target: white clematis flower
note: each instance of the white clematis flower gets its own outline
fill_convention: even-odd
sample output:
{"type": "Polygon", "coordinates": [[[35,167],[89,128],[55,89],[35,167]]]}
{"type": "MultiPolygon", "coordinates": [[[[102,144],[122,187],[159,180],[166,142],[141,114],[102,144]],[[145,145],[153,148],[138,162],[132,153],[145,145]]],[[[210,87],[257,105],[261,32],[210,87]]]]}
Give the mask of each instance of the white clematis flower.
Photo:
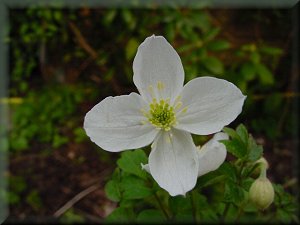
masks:
{"type": "MultiPolygon", "coordinates": [[[[198,177],[199,177],[207,173],[215,170],[218,169],[225,160],[227,153],[225,145],[219,142],[221,140],[226,140],[229,138],[227,134],[222,132],[221,132],[214,134],[213,138],[206,143],[200,148],[199,146],[198,148],[197,155],[197,159],[199,164],[198,171],[198,177]]],[[[143,170],[148,171],[146,172],[151,173],[150,171],[149,164],[141,164],[143,170]]]]}
{"type": "MultiPolygon", "coordinates": [[[[201,77],[193,79],[184,86],[184,70],[179,56],[172,46],[168,43],[163,36],[153,36],[147,38],[139,47],[133,63],[133,80],[140,94],[134,93],[113,97],[107,97],[91,109],[86,115],[84,121],[84,129],[93,142],[105,150],[115,152],[143,147],[153,143],[151,152],[149,156],[149,171],[158,184],[172,196],[183,195],[195,186],[198,174],[215,168],[211,164],[215,161],[210,156],[204,167],[201,160],[199,167],[199,157],[197,148],[194,144],[190,133],[206,135],[218,132],[236,118],[241,112],[245,97],[235,85],[224,80],[211,77],[201,77]]],[[[216,160],[223,158],[224,152],[222,156],[216,160]]]]}

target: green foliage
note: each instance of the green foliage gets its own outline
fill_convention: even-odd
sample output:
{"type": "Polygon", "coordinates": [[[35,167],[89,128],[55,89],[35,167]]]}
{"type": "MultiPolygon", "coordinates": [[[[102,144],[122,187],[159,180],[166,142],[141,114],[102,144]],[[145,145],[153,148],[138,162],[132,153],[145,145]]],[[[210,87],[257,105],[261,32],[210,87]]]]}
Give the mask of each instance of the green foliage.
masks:
{"type": "Polygon", "coordinates": [[[240,124],[236,129],[236,131],[230,128],[225,127],[223,130],[225,132],[231,137],[231,140],[225,140],[221,141],[226,147],[228,152],[229,152],[238,158],[242,160],[248,160],[253,162],[254,161],[258,160],[262,155],[263,150],[262,147],[257,145],[255,141],[251,135],[249,137],[247,130],[244,125],[240,124]]]}
{"type": "Polygon", "coordinates": [[[141,169],[141,164],[146,164],[147,162],[147,158],[143,150],[137,150],[129,154],[126,152],[122,153],[121,157],[117,162],[118,166],[124,171],[130,174],[133,174],[141,178],[146,178],[146,172],[142,170],[141,169]]]}
{"type": "Polygon", "coordinates": [[[74,125],[69,122],[71,117],[76,111],[78,103],[83,100],[84,92],[80,92],[78,87],[72,86],[63,88],[54,86],[52,87],[48,87],[43,89],[38,92],[31,92],[25,97],[20,105],[15,106],[15,111],[12,118],[13,125],[13,129],[10,134],[10,139],[11,149],[15,151],[22,151],[30,147],[32,141],[51,144],[55,149],[69,141],[68,137],[64,136],[62,132],[69,126],[70,128],[74,125]]]}
{"type": "Polygon", "coordinates": [[[64,213],[60,219],[60,221],[64,224],[72,224],[85,223],[85,220],[83,216],[77,213],[71,208],[72,209],[70,209],[64,213]]]}
{"type": "Polygon", "coordinates": [[[295,198],[291,195],[289,193],[285,192],[282,186],[277,184],[274,184],[273,186],[275,190],[275,199],[274,203],[276,207],[276,212],[275,214],[276,220],[281,222],[282,223],[299,223],[299,218],[295,214],[299,209],[299,204],[295,198]]]}
{"type": "Polygon", "coordinates": [[[38,211],[42,206],[42,202],[39,194],[36,190],[32,190],[26,197],[26,202],[36,211],[38,211]]]}
{"type": "Polygon", "coordinates": [[[25,198],[25,202],[35,211],[37,211],[42,208],[43,204],[39,194],[37,190],[33,189],[29,192],[28,191],[29,187],[26,181],[23,177],[10,175],[9,178],[9,182],[8,201],[9,205],[13,206],[18,205],[20,204],[23,198],[25,198]]]}
{"type": "Polygon", "coordinates": [[[185,196],[179,196],[171,197],[165,191],[158,187],[156,183],[149,174],[142,170],[141,164],[147,164],[147,159],[146,154],[141,150],[123,152],[120,158],[117,162],[118,167],[116,168],[112,177],[107,183],[105,187],[105,192],[108,198],[118,203],[118,207],[106,218],[106,222],[111,223],[121,222],[132,223],[166,223],[170,222],[181,223],[217,223],[221,221],[228,223],[236,223],[251,220],[258,222],[279,222],[288,223],[297,221],[296,212],[297,204],[294,198],[289,194],[283,190],[282,186],[278,184],[273,184],[276,192],[275,202],[266,210],[262,213],[248,198],[250,188],[257,177],[255,170],[260,168],[256,162],[262,156],[263,150],[262,146],[257,145],[254,138],[248,132],[244,125],[240,124],[235,130],[227,127],[223,130],[230,136],[230,140],[222,141],[229,152],[236,158],[233,160],[225,162],[216,170],[199,177],[197,183],[196,187],[185,196]],[[271,217],[275,213],[276,217],[271,217]]]}
{"type": "Polygon", "coordinates": [[[137,217],[137,223],[146,224],[160,224],[165,221],[165,218],[161,211],[153,209],[147,209],[149,210],[144,210],[139,213],[137,217]]]}
{"type": "Polygon", "coordinates": [[[8,197],[8,201],[10,205],[14,205],[18,204],[21,200],[21,196],[24,192],[26,190],[27,186],[26,182],[24,178],[20,176],[12,176],[12,174],[9,178],[9,187],[8,197]]]}
{"type": "MultiPolygon", "coordinates": [[[[12,20],[16,27],[10,39],[12,50],[12,74],[11,78],[14,88],[9,91],[14,95],[24,94],[30,87],[27,82],[33,78],[37,79],[36,72],[39,66],[47,67],[52,55],[64,64],[73,66],[73,62],[84,61],[91,56],[80,44],[83,40],[97,53],[97,57],[92,56],[94,63],[101,68],[98,75],[102,81],[103,88],[111,86],[111,80],[117,80],[126,86],[132,83],[132,62],[138,46],[146,36],[153,34],[165,36],[180,54],[185,70],[186,82],[198,76],[205,76],[210,75],[223,78],[233,82],[241,88],[244,94],[248,96],[248,101],[252,101],[253,95],[268,95],[271,91],[282,92],[285,77],[275,74],[280,59],[285,53],[283,49],[272,45],[259,38],[249,43],[233,43],[221,26],[215,25],[213,16],[206,9],[188,9],[168,8],[158,9],[150,7],[146,9],[115,9],[97,10],[97,13],[91,13],[91,9],[74,11],[62,9],[58,7],[54,8],[31,7],[22,12],[14,12],[12,20]],[[70,22],[74,23],[83,36],[79,40],[72,30],[66,28],[70,27],[70,22]],[[56,54],[57,46],[63,46],[60,53],[56,54]],[[99,38],[90,38],[90,36],[99,38]]],[[[270,113],[265,110],[256,115],[249,115],[255,108],[254,104],[249,104],[244,113],[253,120],[249,123],[255,131],[266,133],[271,139],[284,134],[280,129],[292,131],[292,127],[283,121],[283,128],[276,126],[276,122],[283,114],[271,106],[273,114],[270,118],[270,113]]],[[[57,70],[50,80],[60,79],[57,74],[61,73],[57,70]]],[[[93,73],[85,77],[91,80],[95,77],[93,73]]],[[[25,140],[19,139],[20,145],[25,145],[25,140]]],[[[51,76],[44,71],[42,77],[51,76]]],[[[267,99],[263,99],[262,105],[267,104],[267,99]]],[[[57,140],[58,145],[64,140],[57,140]]],[[[285,103],[281,101],[280,108],[285,103]]]]}

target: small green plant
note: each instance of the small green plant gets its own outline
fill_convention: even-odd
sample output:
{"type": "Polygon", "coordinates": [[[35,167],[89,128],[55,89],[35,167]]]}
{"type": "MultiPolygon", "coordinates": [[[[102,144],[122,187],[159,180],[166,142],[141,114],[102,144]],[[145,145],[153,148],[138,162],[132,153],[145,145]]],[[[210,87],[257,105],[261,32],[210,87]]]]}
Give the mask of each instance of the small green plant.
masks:
{"type": "Polygon", "coordinates": [[[273,184],[269,186],[271,194],[275,192],[275,199],[268,202],[269,207],[261,211],[260,205],[256,205],[249,197],[249,192],[253,184],[258,177],[257,170],[262,171],[264,170],[259,160],[263,154],[263,150],[262,146],[256,144],[254,139],[243,125],[239,125],[236,130],[229,128],[224,128],[224,131],[230,136],[230,140],[226,140],[220,141],[225,145],[228,152],[233,156],[232,160],[224,162],[218,169],[198,178],[197,184],[195,188],[185,196],[179,196],[171,197],[167,192],[160,188],[150,175],[146,171],[142,170],[141,164],[147,164],[147,157],[144,151],[140,150],[136,150],[122,153],[112,177],[107,183],[105,187],[105,191],[108,198],[118,203],[118,207],[106,218],[106,222],[111,223],[121,222],[138,223],[155,222],[159,223],[176,222],[217,223],[221,221],[226,223],[241,222],[247,222],[251,218],[252,223],[282,223],[299,222],[296,215],[297,211],[297,205],[295,200],[289,193],[285,192],[280,184],[273,184]]]}
{"type": "MultiPolygon", "coordinates": [[[[12,115],[13,128],[10,134],[10,146],[13,151],[21,151],[29,148],[32,142],[39,143],[46,143],[52,145],[53,148],[57,148],[69,141],[69,136],[65,132],[68,127],[71,128],[79,124],[74,124],[75,121],[70,120],[76,111],[78,104],[83,100],[84,94],[83,88],[78,86],[66,86],[64,87],[50,86],[35,92],[29,92],[20,105],[16,105],[13,116],[12,115]]],[[[75,129],[76,140],[80,141],[83,137],[80,137],[80,131],[75,129]]]]}

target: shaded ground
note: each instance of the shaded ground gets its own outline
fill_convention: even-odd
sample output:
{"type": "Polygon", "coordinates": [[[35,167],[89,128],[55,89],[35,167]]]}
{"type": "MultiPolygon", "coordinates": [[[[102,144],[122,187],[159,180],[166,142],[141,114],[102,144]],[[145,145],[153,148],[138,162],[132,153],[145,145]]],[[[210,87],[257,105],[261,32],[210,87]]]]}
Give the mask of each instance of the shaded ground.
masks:
{"type": "Polygon", "coordinates": [[[10,160],[10,174],[26,177],[26,182],[30,185],[31,189],[37,190],[40,195],[42,202],[42,208],[35,210],[25,203],[10,208],[10,219],[33,219],[33,222],[42,221],[48,217],[61,214],[74,205],[75,212],[85,215],[86,218],[94,222],[98,222],[110,212],[115,205],[106,199],[103,189],[104,185],[107,179],[112,172],[114,165],[110,163],[115,155],[108,156],[104,154],[100,155],[94,148],[89,148],[85,145],[69,144],[66,146],[56,150],[51,154],[44,156],[34,152],[15,157],[10,160]],[[109,157],[105,161],[100,159],[105,157],[109,157]],[[66,203],[70,203],[67,207],[63,207],[66,203]],[[84,160],[81,163],[80,159],[84,160]]]}

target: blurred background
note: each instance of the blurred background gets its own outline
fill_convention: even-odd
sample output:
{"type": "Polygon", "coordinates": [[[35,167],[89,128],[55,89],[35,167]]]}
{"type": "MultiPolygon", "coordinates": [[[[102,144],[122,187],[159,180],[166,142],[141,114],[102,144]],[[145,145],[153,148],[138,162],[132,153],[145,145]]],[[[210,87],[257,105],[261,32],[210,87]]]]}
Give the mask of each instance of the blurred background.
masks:
{"type": "Polygon", "coordinates": [[[89,8],[35,7],[9,10],[9,97],[1,100],[1,104],[9,104],[9,167],[7,175],[9,186],[9,217],[7,222],[57,221],[63,223],[86,222],[99,222],[113,210],[116,205],[105,197],[104,186],[114,169],[119,153],[106,153],[88,139],[82,127],[85,114],[103,98],[137,91],[132,80],[132,63],[138,46],[147,37],[153,34],[164,36],[177,51],[182,60],[185,71],[185,82],[199,76],[212,76],[228,80],[238,86],[247,97],[242,114],[230,126],[235,128],[239,123],[244,123],[259,144],[263,145],[265,157],[270,165],[268,177],[274,182],[283,184],[285,189],[293,195],[298,194],[297,183],[298,119],[297,104],[299,100],[298,77],[294,59],[296,31],[294,9],[222,9],[161,7],[133,8],[89,8]]]}

